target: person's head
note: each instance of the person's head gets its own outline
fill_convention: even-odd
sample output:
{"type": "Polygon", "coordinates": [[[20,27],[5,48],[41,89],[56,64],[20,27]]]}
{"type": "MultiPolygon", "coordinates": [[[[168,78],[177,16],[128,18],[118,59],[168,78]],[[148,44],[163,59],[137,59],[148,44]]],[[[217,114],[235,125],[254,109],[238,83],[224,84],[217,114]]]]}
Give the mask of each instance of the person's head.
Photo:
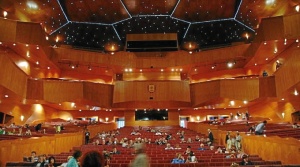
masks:
{"type": "Polygon", "coordinates": [[[55,159],[52,155],[51,158],[50,156],[48,160],[50,164],[54,164],[55,163],[55,159]]]}
{"type": "Polygon", "coordinates": [[[82,159],[81,166],[84,167],[100,167],[104,166],[104,160],[103,155],[96,151],[92,151],[85,153],[82,159]]]}
{"type": "Polygon", "coordinates": [[[36,152],[34,151],[32,151],[31,154],[31,156],[36,156],[36,152]]]}
{"type": "Polygon", "coordinates": [[[244,159],[242,160],[246,162],[250,159],[248,159],[248,155],[243,155],[242,159],[244,159]]]}
{"type": "Polygon", "coordinates": [[[76,160],[77,159],[82,155],[82,152],[79,150],[75,150],[73,154],[73,156],[76,160]]]}
{"type": "Polygon", "coordinates": [[[267,121],[265,120],[262,122],[265,124],[267,124],[267,121]]]}

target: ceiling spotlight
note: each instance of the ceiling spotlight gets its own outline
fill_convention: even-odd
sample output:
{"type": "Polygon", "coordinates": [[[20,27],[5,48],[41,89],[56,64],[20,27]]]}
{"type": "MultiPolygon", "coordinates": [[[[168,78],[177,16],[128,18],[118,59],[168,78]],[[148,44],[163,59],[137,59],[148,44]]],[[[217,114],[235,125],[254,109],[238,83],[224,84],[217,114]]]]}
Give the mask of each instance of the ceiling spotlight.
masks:
{"type": "Polygon", "coordinates": [[[244,100],[243,103],[246,104],[249,102],[246,100],[244,100]]]}
{"type": "Polygon", "coordinates": [[[233,62],[228,62],[227,65],[228,68],[232,68],[235,63],[233,62]]]}
{"type": "Polygon", "coordinates": [[[89,64],[88,69],[89,70],[90,70],[91,72],[92,68],[89,64]]]}
{"type": "Polygon", "coordinates": [[[295,9],[298,13],[300,9],[300,6],[298,4],[296,7],[295,5],[295,9]]]}
{"type": "Polygon", "coordinates": [[[5,19],[8,14],[8,12],[7,11],[3,11],[3,15],[5,19]]]}
{"type": "Polygon", "coordinates": [[[213,69],[217,68],[216,67],[216,65],[214,65],[210,68],[213,69]]]}
{"type": "Polygon", "coordinates": [[[297,96],[299,95],[299,92],[296,90],[294,90],[294,95],[297,96]]]}
{"type": "Polygon", "coordinates": [[[189,50],[189,54],[192,54],[194,52],[190,51],[189,50]]]}

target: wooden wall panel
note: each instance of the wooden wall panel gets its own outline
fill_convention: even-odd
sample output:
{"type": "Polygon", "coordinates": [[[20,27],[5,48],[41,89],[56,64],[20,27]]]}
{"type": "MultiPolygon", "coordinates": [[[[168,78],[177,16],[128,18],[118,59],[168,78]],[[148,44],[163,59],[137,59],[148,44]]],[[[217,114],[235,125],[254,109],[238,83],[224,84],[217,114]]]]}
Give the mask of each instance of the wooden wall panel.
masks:
{"type": "Polygon", "coordinates": [[[259,97],[262,98],[272,97],[276,97],[276,92],[275,77],[273,76],[269,76],[271,77],[263,77],[259,78],[259,97]]]}
{"type": "Polygon", "coordinates": [[[300,67],[299,69],[300,63],[300,50],[298,47],[296,51],[295,49],[291,54],[291,57],[288,59],[286,61],[276,72],[274,75],[275,75],[276,88],[277,96],[279,96],[287,90],[293,86],[300,82],[300,67]]]}
{"type": "Polygon", "coordinates": [[[17,26],[16,27],[17,23],[15,21],[4,19],[1,17],[0,20],[0,41],[3,42],[15,42],[17,26]]]}
{"type": "Polygon", "coordinates": [[[168,113],[168,120],[166,121],[135,121],[135,111],[133,110],[131,111],[124,111],[125,122],[125,126],[178,126],[179,124],[179,112],[176,110],[169,110],[168,113]]]}
{"type": "Polygon", "coordinates": [[[260,25],[263,29],[263,34],[264,38],[262,38],[266,41],[278,39],[283,39],[284,37],[284,29],[283,20],[283,16],[277,16],[279,17],[275,17],[263,19],[260,25]],[[277,26],[274,26],[275,25],[277,26]]]}
{"type": "Polygon", "coordinates": [[[104,84],[94,83],[84,82],[83,85],[83,95],[85,100],[89,100],[95,102],[97,105],[109,108],[112,106],[113,92],[113,85],[104,84]]]}
{"type": "Polygon", "coordinates": [[[300,35],[300,14],[297,14],[293,15],[285,16],[283,17],[284,27],[284,36],[289,39],[292,38],[298,38],[300,35]]]}
{"type": "MultiPolygon", "coordinates": [[[[240,133],[242,137],[242,144],[244,152],[251,155],[259,155],[262,159],[271,161],[278,160],[282,161],[283,164],[299,164],[300,162],[299,155],[300,157],[299,146],[299,141],[293,138],[280,138],[275,136],[271,137],[267,137],[251,135],[249,136],[243,133],[240,133]]],[[[224,144],[225,137],[227,132],[218,130],[217,126],[206,124],[201,124],[193,122],[189,122],[187,128],[207,135],[207,129],[212,129],[217,144],[224,144]]]]}
{"type": "Polygon", "coordinates": [[[125,82],[127,81],[121,81],[115,83],[113,99],[113,103],[127,102],[134,101],[176,101],[189,102],[190,100],[189,87],[189,83],[185,81],[134,81],[136,82],[131,81],[125,82]],[[149,92],[149,88],[147,86],[152,85],[156,88],[155,89],[153,93],[149,92]],[[154,97],[151,100],[150,97],[154,97]]]}
{"type": "Polygon", "coordinates": [[[274,102],[270,100],[267,99],[249,107],[248,106],[248,110],[251,116],[256,117],[269,118],[274,121],[283,122],[291,122],[292,120],[291,114],[296,111],[295,110],[294,107],[291,103],[283,101],[281,102],[274,102]],[[282,113],[284,113],[285,116],[283,117],[282,113]]]}
{"type": "Polygon", "coordinates": [[[181,80],[181,77],[179,72],[151,72],[149,73],[145,72],[141,73],[142,72],[138,73],[123,73],[123,81],[136,81],[141,80],[139,81],[146,80],[177,80],[177,81],[181,80]]]}
{"type": "Polygon", "coordinates": [[[250,79],[243,79],[225,80],[221,80],[220,83],[220,97],[225,98],[233,99],[238,100],[246,100],[251,101],[259,97],[259,80],[257,79],[252,79],[248,78],[250,79]]]}
{"type": "Polygon", "coordinates": [[[68,102],[72,102],[77,99],[82,99],[83,97],[83,84],[82,82],[78,82],[58,81],[49,81],[45,80],[44,83],[44,100],[51,102],[58,103],[68,101],[68,102]]]}
{"type": "Polygon", "coordinates": [[[220,97],[220,82],[219,80],[217,81],[212,81],[200,83],[191,84],[190,87],[191,98],[192,102],[192,106],[196,106],[209,100],[214,99],[220,97]]]}
{"type": "MultiPolygon", "coordinates": [[[[79,132],[75,133],[63,134],[56,134],[52,136],[36,137],[27,139],[19,140],[4,140],[0,141],[0,166],[5,166],[5,163],[12,161],[19,162],[23,161],[23,156],[29,156],[31,153],[31,151],[36,151],[37,155],[48,154],[59,154],[63,152],[67,152],[75,146],[79,146],[83,144],[84,140],[83,129],[79,129],[79,132]]],[[[93,137],[99,132],[106,131],[110,131],[116,129],[116,123],[107,123],[109,124],[104,124],[88,126],[89,131],[91,132],[91,136],[93,137]]]]}
{"type": "Polygon", "coordinates": [[[27,84],[27,93],[26,98],[28,99],[32,99],[39,100],[43,99],[44,95],[43,81],[41,80],[36,80],[28,79],[27,84]]]}
{"type": "Polygon", "coordinates": [[[191,55],[192,56],[194,57],[194,62],[197,63],[204,64],[210,62],[211,65],[211,62],[215,63],[222,62],[226,63],[227,61],[231,59],[234,60],[234,58],[240,58],[244,56],[250,46],[250,44],[242,44],[244,45],[240,45],[223,48],[216,49],[198,52],[191,55]]]}
{"type": "Polygon", "coordinates": [[[247,51],[250,45],[247,44],[223,48],[213,50],[203,51],[191,54],[185,51],[170,52],[162,54],[153,55],[153,53],[149,53],[148,57],[146,53],[141,57],[137,57],[135,53],[129,52],[120,51],[115,53],[114,55],[95,52],[82,51],[64,47],[60,47],[55,49],[54,59],[65,62],[69,61],[74,62],[80,62],[88,64],[88,63],[93,62],[99,64],[108,64],[114,66],[122,66],[126,68],[151,68],[151,66],[154,68],[160,68],[182,66],[186,66],[192,64],[210,64],[222,62],[225,62],[229,59],[240,59],[246,55],[247,57],[249,54],[247,51]]]}
{"type": "Polygon", "coordinates": [[[196,109],[198,110],[190,109],[183,109],[179,111],[180,116],[185,116],[190,117],[190,120],[188,121],[192,122],[206,121],[207,120],[207,116],[216,115],[230,115],[230,113],[233,113],[234,115],[239,111],[241,113],[246,113],[244,112],[248,109],[246,108],[227,108],[226,110],[222,109],[196,109]],[[200,119],[199,121],[197,119],[197,118],[199,115],[200,119]]]}
{"type": "Polygon", "coordinates": [[[77,146],[81,145],[83,141],[83,137],[82,133],[74,133],[72,134],[63,134],[46,137],[41,137],[19,140],[6,140],[0,141],[0,148],[1,146],[0,153],[0,158],[1,166],[5,166],[5,163],[11,161],[19,161],[17,162],[23,161],[23,156],[29,156],[31,153],[31,151],[36,151],[37,155],[46,154],[58,154],[62,152],[64,152],[71,149],[75,146],[77,146]]]}
{"type": "Polygon", "coordinates": [[[20,22],[17,22],[17,28],[16,37],[16,41],[20,42],[21,43],[37,45],[49,45],[48,41],[46,41],[46,34],[45,32],[39,23],[20,22]]]}
{"type": "Polygon", "coordinates": [[[9,56],[10,52],[6,52],[0,51],[0,65],[2,68],[0,72],[0,84],[8,89],[12,91],[18,95],[22,97],[25,97],[26,95],[27,77],[25,73],[21,70],[10,60],[8,56],[9,56]]]}

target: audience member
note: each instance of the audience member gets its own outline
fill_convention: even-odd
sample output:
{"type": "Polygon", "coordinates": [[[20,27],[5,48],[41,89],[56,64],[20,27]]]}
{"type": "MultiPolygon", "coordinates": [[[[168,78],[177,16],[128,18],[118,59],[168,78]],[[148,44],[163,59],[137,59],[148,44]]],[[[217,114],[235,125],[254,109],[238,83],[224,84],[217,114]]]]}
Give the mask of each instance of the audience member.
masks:
{"type": "Polygon", "coordinates": [[[173,160],[172,158],[171,164],[181,164],[185,163],[185,160],[183,156],[181,155],[183,154],[177,153],[176,152],[176,156],[173,160]]]}
{"type": "Polygon", "coordinates": [[[55,160],[56,159],[52,156],[50,157],[49,157],[47,165],[44,166],[48,167],[56,167],[55,160]]]}
{"type": "Polygon", "coordinates": [[[90,133],[87,128],[85,131],[85,144],[88,144],[89,142],[90,133]]]}
{"type": "Polygon", "coordinates": [[[208,131],[208,135],[209,141],[206,143],[210,146],[211,145],[213,145],[214,139],[214,137],[212,132],[209,128],[208,131]]]}
{"type": "Polygon", "coordinates": [[[82,152],[79,150],[75,150],[72,157],[69,159],[66,167],[79,167],[78,160],[80,156],[81,158],[82,152]]]}
{"type": "Polygon", "coordinates": [[[267,122],[266,120],[256,126],[255,131],[255,135],[263,135],[265,126],[266,126],[267,122]]]}
{"type": "Polygon", "coordinates": [[[292,128],[299,128],[300,126],[300,125],[299,125],[295,122],[292,126],[292,128]]]}
{"type": "Polygon", "coordinates": [[[149,167],[149,161],[148,157],[145,153],[145,147],[143,143],[140,143],[135,145],[135,150],[136,156],[132,163],[131,162],[130,167],[149,167]]]}
{"type": "Polygon", "coordinates": [[[199,148],[197,149],[199,150],[203,150],[201,151],[205,150],[204,144],[202,143],[201,143],[199,148]]]}
{"type": "Polygon", "coordinates": [[[244,155],[242,159],[242,162],[240,162],[240,165],[246,166],[247,165],[254,165],[250,160],[249,162],[249,157],[246,155],[244,155]]]}
{"type": "Polygon", "coordinates": [[[72,156],[68,156],[67,159],[67,161],[61,164],[60,167],[67,167],[67,164],[70,158],[71,160],[72,156]]]}
{"type": "Polygon", "coordinates": [[[81,163],[81,167],[102,167],[106,166],[103,157],[99,152],[95,151],[92,151],[85,153],[82,159],[81,163]]]}
{"type": "Polygon", "coordinates": [[[116,149],[118,148],[114,146],[112,152],[111,150],[110,154],[120,154],[122,153],[118,150],[116,149]]]}
{"type": "Polygon", "coordinates": [[[239,132],[236,133],[235,144],[236,147],[239,151],[242,147],[241,144],[242,138],[240,134],[239,133],[239,132]]]}
{"type": "Polygon", "coordinates": [[[174,149],[169,142],[168,144],[167,142],[165,149],[166,150],[173,150],[174,149]]]}

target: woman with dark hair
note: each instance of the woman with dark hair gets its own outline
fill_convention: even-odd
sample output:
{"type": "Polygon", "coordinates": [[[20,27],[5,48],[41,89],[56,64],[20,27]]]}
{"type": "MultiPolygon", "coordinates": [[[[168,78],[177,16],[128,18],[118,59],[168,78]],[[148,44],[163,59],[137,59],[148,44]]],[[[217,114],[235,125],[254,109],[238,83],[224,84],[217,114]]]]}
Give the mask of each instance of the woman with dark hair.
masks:
{"type": "Polygon", "coordinates": [[[104,167],[104,160],[102,154],[98,153],[100,152],[95,151],[91,151],[89,152],[88,152],[83,156],[81,164],[82,167],[104,167]]]}
{"type": "Polygon", "coordinates": [[[49,163],[45,166],[48,167],[56,167],[55,160],[55,159],[53,156],[49,157],[48,162],[49,163]]]}
{"type": "Polygon", "coordinates": [[[78,159],[82,154],[83,153],[79,150],[75,150],[73,154],[72,158],[69,159],[67,165],[67,167],[79,167],[78,163],[78,159]]]}

